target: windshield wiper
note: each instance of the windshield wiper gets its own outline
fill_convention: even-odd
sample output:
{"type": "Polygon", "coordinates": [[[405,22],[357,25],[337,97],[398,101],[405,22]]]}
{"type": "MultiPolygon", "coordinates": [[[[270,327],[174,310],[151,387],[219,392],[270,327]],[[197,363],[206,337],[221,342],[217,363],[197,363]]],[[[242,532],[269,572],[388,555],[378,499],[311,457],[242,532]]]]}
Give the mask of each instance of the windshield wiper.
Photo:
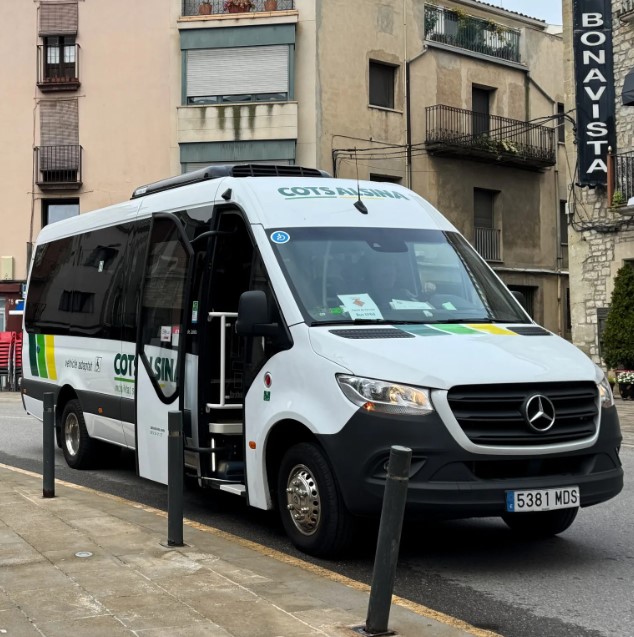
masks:
{"type": "Polygon", "coordinates": [[[383,319],[342,319],[340,320],[318,321],[314,321],[310,323],[310,326],[344,325],[357,325],[390,324],[394,322],[383,319]]]}
{"type": "Polygon", "coordinates": [[[310,323],[310,327],[317,326],[342,325],[405,325],[428,324],[437,322],[439,321],[432,321],[428,320],[424,321],[410,320],[369,319],[349,319],[346,320],[314,321],[310,323]]]}
{"type": "Polygon", "coordinates": [[[501,323],[506,323],[509,321],[497,319],[486,317],[488,318],[455,318],[439,320],[434,321],[435,323],[444,324],[478,324],[501,323]]]}

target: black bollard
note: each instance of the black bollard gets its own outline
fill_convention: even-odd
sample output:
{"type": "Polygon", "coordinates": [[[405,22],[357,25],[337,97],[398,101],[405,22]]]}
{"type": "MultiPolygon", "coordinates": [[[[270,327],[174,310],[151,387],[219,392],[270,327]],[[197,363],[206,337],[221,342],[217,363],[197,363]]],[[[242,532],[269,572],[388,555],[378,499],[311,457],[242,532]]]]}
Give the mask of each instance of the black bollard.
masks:
{"type": "Polygon", "coordinates": [[[184,471],[183,460],[183,417],[181,412],[168,412],[168,537],[167,542],[168,546],[184,546],[183,539],[183,475],[184,471]]]}
{"type": "Polygon", "coordinates": [[[55,429],[54,406],[54,394],[46,391],[43,395],[43,498],[50,498],[55,497],[55,467],[54,463],[55,451],[55,429]]]}
{"type": "Polygon", "coordinates": [[[401,446],[392,446],[388,466],[388,473],[384,495],[368,610],[365,631],[365,635],[380,635],[389,634],[388,623],[395,578],[407,493],[412,450],[401,446]]]}

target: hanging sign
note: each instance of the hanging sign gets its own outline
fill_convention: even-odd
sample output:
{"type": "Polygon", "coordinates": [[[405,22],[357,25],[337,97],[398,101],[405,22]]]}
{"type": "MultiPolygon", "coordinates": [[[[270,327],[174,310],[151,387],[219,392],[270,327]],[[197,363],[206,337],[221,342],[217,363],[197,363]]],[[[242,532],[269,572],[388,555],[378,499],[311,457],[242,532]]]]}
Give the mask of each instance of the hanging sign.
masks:
{"type": "Polygon", "coordinates": [[[578,143],[577,147],[579,167],[577,183],[587,186],[607,185],[607,151],[610,146],[615,152],[615,105],[613,72],[611,0],[573,0],[573,48],[575,68],[576,114],[578,143]]]}

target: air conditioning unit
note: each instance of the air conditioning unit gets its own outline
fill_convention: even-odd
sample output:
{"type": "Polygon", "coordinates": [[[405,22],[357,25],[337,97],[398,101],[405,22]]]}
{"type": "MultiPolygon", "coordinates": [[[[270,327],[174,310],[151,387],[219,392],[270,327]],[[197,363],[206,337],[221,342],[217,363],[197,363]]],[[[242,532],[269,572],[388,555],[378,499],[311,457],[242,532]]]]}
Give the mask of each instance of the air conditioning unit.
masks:
{"type": "Polygon", "coordinates": [[[13,265],[13,256],[2,256],[0,259],[0,280],[13,280],[14,276],[13,265]]]}

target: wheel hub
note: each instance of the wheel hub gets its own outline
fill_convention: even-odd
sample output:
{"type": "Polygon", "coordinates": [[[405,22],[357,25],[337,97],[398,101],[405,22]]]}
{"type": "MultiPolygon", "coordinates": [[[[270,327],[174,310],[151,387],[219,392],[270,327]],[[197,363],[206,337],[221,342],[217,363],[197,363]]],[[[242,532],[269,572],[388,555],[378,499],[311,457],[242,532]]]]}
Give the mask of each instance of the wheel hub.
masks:
{"type": "Polygon", "coordinates": [[[290,473],[286,488],[287,500],[287,509],[296,528],[304,535],[312,535],[318,527],[320,519],[321,509],[320,497],[316,481],[306,465],[296,465],[290,473]]]}
{"type": "Polygon", "coordinates": [[[79,426],[79,422],[75,414],[72,413],[68,415],[64,424],[64,439],[67,450],[73,456],[77,454],[79,447],[80,435],[79,426]]]}

